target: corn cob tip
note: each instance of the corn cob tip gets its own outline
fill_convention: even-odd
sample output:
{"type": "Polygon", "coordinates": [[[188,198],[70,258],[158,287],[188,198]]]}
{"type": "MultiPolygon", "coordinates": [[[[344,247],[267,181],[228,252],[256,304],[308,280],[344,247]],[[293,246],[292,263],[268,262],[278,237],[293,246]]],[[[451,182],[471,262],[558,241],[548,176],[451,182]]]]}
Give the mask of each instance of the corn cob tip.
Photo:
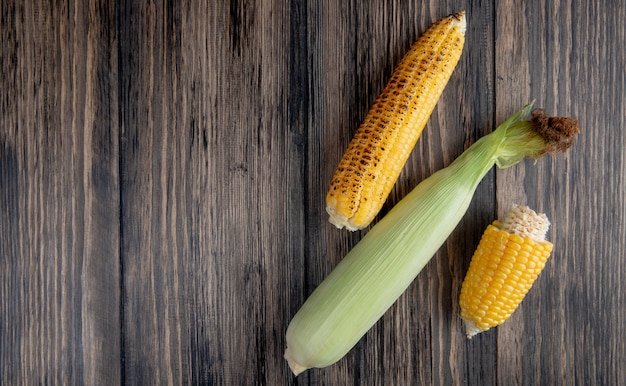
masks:
{"type": "Polygon", "coordinates": [[[472,320],[468,319],[467,319],[465,320],[464,321],[465,329],[467,338],[470,339],[474,336],[486,330],[480,329],[472,320]]]}
{"type": "Polygon", "coordinates": [[[354,218],[348,218],[344,215],[338,212],[334,207],[329,205],[325,208],[329,216],[329,222],[339,229],[343,229],[344,228],[350,231],[354,231],[359,230],[364,228],[363,226],[359,226],[353,223],[354,218]]]}
{"type": "Polygon", "coordinates": [[[457,21],[461,32],[464,34],[466,30],[466,22],[465,11],[463,10],[451,15],[451,17],[457,21]]]}
{"type": "Polygon", "coordinates": [[[296,362],[296,361],[289,347],[287,347],[284,354],[284,358],[286,359],[291,370],[295,376],[299,375],[299,374],[308,369],[308,367],[302,365],[296,362]]]}
{"type": "Polygon", "coordinates": [[[541,242],[545,241],[545,237],[549,228],[550,223],[546,215],[542,213],[537,213],[528,207],[515,204],[505,216],[501,225],[502,229],[510,233],[517,234],[522,237],[528,237],[537,242],[541,242]]]}

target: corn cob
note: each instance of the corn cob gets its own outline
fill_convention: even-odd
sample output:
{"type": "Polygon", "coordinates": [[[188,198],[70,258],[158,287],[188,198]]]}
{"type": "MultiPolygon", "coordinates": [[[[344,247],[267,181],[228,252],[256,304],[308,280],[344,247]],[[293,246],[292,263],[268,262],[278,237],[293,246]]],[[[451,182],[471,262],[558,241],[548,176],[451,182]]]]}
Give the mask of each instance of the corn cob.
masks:
{"type": "Polygon", "coordinates": [[[326,209],[330,217],[329,221],[339,228],[345,227],[351,231],[367,227],[381,209],[427,122],[462,53],[466,26],[465,13],[461,11],[435,22],[413,45],[398,65],[386,87],[373,105],[350,143],[331,180],[326,199],[326,209]]]}
{"type": "Polygon", "coordinates": [[[545,241],[545,235],[550,224],[545,214],[538,214],[527,207],[515,205],[502,222],[496,221],[486,229],[472,258],[469,269],[463,282],[460,297],[461,317],[464,321],[468,338],[501,324],[508,319],[521,302],[544,267],[553,247],[552,243],[545,241]]]}

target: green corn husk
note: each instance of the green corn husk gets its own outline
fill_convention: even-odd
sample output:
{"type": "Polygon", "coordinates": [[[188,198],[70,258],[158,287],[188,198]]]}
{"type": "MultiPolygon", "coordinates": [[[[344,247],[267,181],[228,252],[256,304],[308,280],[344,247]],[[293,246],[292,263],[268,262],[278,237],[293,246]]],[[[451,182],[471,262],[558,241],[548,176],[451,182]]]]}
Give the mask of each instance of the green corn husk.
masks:
{"type": "Polygon", "coordinates": [[[549,126],[547,119],[541,112],[531,121],[527,119],[532,107],[532,103],[509,118],[492,133],[481,138],[456,159],[453,163],[423,181],[403,199],[377,224],[365,236],[345,257],[309,297],[291,321],[286,334],[287,345],[285,356],[292,371],[296,375],[309,368],[329,366],[343,357],[381,317],[406,289],[450,235],[468,209],[476,188],[487,172],[495,165],[501,168],[512,166],[526,157],[536,158],[549,151],[563,150],[571,145],[573,137],[578,131],[576,122],[572,120],[565,125],[570,129],[567,135],[554,135],[559,129],[538,129],[538,125],[549,126]],[[559,145],[550,137],[559,137],[559,145]]]}

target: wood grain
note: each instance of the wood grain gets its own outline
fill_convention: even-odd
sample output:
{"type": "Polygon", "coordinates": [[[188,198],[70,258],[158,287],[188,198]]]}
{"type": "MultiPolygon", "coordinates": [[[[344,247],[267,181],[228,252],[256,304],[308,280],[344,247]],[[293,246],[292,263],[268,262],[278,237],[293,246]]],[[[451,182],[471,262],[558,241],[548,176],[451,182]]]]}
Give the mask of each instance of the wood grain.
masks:
{"type": "Polygon", "coordinates": [[[20,5],[2,2],[2,57],[0,153],[0,254],[1,258],[0,315],[0,384],[44,383],[57,384],[116,384],[121,380],[119,261],[119,208],[118,139],[117,112],[117,84],[116,39],[113,7],[96,2],[84,2],[69,6],[27,2],[20,5]]]}
{"type": "Polygon", "coordinates": [[[511,1],[465,2],[310,2],[277,0],[240,2],[93,0],[68,5],[36,1],[0,1],[0,268],[0,384],[195,384],[226,385],[591,384],[616,385],[626,378],[626,311],[625,289],[626,225],[625,5],[607,2],[557,1],[547,5],[511,1]],[[490,172],[479,187],[467,215],[409,289],[343,360],[328,368],[309,370],[295,379],[282,359],[286,326],[305,299],[366,232],[339,231],[327,222],[323,201],[329,179],[353,133],[407,48],[434,20],[465,8],[468,22],[464,54],[380,217],[423,179],[451,162],[466,148],[532,99],[549,113],[578,117],[582,133],[569,153],[490,172]],[[458,293],[472,253],[485,226],[516,202],[546,212],[553,224],[548,236],[556,251],[522,306],[503,326],[467,340],[458,316],[458,293]]]}
{"type": "Polygon", "coordinates": [[[511,170],[499,171],[497,175],[498,207],[500,214],[515,202],[525,203],[546,213],[553,223],[548,238],[556,245],[550,262],[520,310],[497,332],[499,353],[498,382],[507,384],[511,379],[530,384],[544,384],[559,380],[566,384],[619,384],[626,374],[624,368],[615,368],[614,359],[624,357],[624,347],[618,347],[625,340],[626,310],[623,306],[625,285],[622,278],[625,253],[626,228],[622,225],[626,210],[624,169],[626,144],[624,51],[609,49],[613,43],[626,41],[621,21],[626,15],[625,6],[613,7],[609,13],[600,3],[580,4],[556,3],[544,9],[527,9],[511,1],[498,3],[501,15],[507,11],[507,19],[498,25],[496,33],[504,38],[497,40],[496,51],[501,59],[496,61],[496,93],[498,100],[495,114],[502,119],[513,106],[524,102],[509,90],[524,90],[525,101],[533,99],[550,114],[577,117],[582,131],[575,145],[568,153],[542,159],[535,165],[531,160],[511,170]],[[611,335],[611,343],[597,345],[598,337],[605,334],[611,335]],[[586,363],[582,366],[570,367],[567,363],[586,363]],[[516,33],[526,37],[521,41],[514,39],[516,33]]]}
{"type": "Polygon", "coordinates": [[[122,7],[123,35],[137,37],[121,45],[122,66],[128,69],[122,82],[122,226],[123,234],[125,378],[128,383],[156,383],[253,384],[259,379],[278,385],[288,374],[282,359],[284,324],[289,316],[291,292],[301,286],[301,276],[291,284],[287,279],[301,268],[285,259],[287,250],[300,254],[305,233],[302,214],[302,191],[306,141],[297,107],[309,108],[300,98],[304,89],[294,89],[295,96],[280,86],[289,70],[285,48],[291,44],[283,30],[288,11],[282,3],[210,5],[201,2],[184,6],[141,5],[130,2],[122,7]]]}

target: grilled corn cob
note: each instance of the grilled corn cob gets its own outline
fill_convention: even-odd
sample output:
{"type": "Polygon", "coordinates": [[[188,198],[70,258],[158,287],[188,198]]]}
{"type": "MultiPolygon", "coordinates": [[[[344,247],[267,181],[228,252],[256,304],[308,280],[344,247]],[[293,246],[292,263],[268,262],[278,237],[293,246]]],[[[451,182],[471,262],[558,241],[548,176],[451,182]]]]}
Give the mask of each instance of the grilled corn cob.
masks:
{"type": "Polygon", "coordinates": [[[338,227],[353,230],[365,228],[380,211],[429,118],[462,53],[466,26],[465,13],[461,11],[435,22],[413,45],[397,67],[385,88],[373,105],[349,145],[332,178],[326,197],[326,209],[330,217],[329,221],[338,227]]]}
{"type": "Polygon", "coordinates": [[[501,222],[497,221],[487,227],[472,258],[469,269],[463,282],[460,297],[461,317],[464,321],[468,338],[501,324],[508,319],[521,302],[542,270],[553,248],[552,244],[544,239],[550,224],[545,214],[538,214],[527,207],[515,205],[501,222]]]}

